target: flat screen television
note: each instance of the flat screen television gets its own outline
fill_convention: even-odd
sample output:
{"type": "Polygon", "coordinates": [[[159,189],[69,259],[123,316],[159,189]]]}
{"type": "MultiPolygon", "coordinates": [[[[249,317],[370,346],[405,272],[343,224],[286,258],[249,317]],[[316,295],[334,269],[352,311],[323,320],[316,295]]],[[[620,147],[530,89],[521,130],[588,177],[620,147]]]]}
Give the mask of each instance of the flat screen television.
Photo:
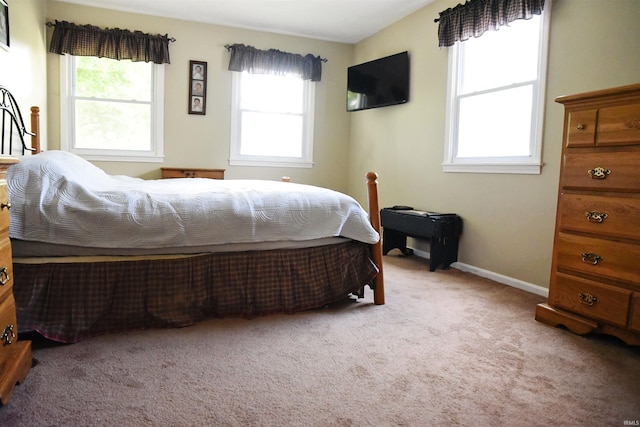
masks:
{"type": "Polygon", "coordinates": [[[387,106],[405,103],[409,101],[409,56],[407,51],[364,63],[348,67],[347,100],[346,111],[355,111],[387,106]]]}

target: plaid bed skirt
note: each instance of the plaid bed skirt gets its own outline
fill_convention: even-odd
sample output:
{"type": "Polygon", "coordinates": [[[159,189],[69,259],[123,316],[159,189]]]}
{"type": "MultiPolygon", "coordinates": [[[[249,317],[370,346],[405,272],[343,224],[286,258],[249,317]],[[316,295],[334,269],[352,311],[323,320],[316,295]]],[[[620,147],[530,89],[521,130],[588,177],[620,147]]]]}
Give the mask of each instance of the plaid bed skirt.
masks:
{"type": "Polygon", "coordinates": [[[377,273],[377,268],[370,258],[370,246],[359,242],[349,241],[343,243],[313,248],[207,254],[176,259],[74,263],[14,264],[14,292],[16,300],[19,331],[36,331],[48,339],[70,343],[95,335],[132,329],[186,326],[208,317],[252,317],[278,313],[289,313],[322,306],[357,292],[372,282],[377,273]]]}

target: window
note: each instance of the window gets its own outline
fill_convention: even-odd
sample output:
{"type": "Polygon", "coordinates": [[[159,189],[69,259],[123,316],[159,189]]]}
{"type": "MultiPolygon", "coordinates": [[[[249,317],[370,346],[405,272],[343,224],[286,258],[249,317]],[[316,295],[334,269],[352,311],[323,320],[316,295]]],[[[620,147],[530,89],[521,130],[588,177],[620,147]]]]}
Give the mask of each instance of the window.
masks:
{"type": "Polygon", "coordinates": [[[252,74],[245,72],[233,72],[233,81],[230,156],[230,165],[251,165],[301,167],[312,167],[313,137],[314,87],[312,82],[298,77],[261,74],[252,74]]]}
{"type": "Polygon", "coordinates": [[[91,160],[136,161],[159,162],[163,161],[163,108],[164,66],[152,63],[83,56],[62,55],[61,60],[61,110],[62,114],[61,135],[61,148],[91,160]]]}
{"type": "Polygon", "coordinates": [[[546,64],[546,49],[548,38],[548,6],[543,15],[536,15],[530,20],[516,20],[496,31],[487,31],[480,37],[457,43],[450,49],[449,76],[445,156],[443,166],[444,172],[471,172],[539,174],[541,169],[542,122],[543,118],[546,64]]]}

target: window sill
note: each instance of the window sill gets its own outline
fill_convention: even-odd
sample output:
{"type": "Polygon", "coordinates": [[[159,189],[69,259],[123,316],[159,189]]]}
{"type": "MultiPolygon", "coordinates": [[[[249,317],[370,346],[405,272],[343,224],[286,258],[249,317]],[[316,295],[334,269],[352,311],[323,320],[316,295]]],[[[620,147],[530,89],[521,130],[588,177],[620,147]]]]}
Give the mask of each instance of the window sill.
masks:
{"type": "Polygon", "coordinates": [[[523,163],[519,164],[505,164],[469,163],[442,163],[443,172],[448,173],[488,173],[511,174],[541,174],[542,164],[527,164],[523,163]]]}
{"type": "Polygon", "coordinates": [[[313,168],[313,162],[301,161],[280,161],[258,160],[249,160],[229,159],[229,165],[234,166],[248,166],[271,167],[281,167],[304,168],[313,168]]]}
{"type": "Polygon", "coordinates": [[[120,162],[129,162],[152,163],[160,163],[164,162],[164,156],[130,156],[108,155],[84,154],[75,152],[77,153],[74,153],[86,160],[93,161],[120,162]]]}

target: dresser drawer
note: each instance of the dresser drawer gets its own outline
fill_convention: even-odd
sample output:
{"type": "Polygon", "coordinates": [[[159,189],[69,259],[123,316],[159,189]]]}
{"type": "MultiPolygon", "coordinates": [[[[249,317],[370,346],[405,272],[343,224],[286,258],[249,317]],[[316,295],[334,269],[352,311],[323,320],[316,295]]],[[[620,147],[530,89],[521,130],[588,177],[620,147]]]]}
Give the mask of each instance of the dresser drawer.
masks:
{"type": "Polygon", "coordinates": [[[601,108],[598,113],[598,120],[596,136],[596,146],[611,146],[634,145],[640,144],[640,103],[627,105],[601,108]]]}
{"type": "Polygon", "coordinates": [[[630,104],[630,105],[606,107],[598,109],[568,112],[567,129],[567,139],[566,146],[570,148],[579,147],[640,145],[640,104],[630,104]]]}
{"type": "MultiPolygon", "coordinates": [[[[7,339],[11,341],[11,344],[17,342],[17,331],[16,315],[15,302],[13,294],[10,294],[0,301],[0,337],[2,337],[3,333],[7,332],[7,339]],[[12,337],[11,330],[16,336],[16,337],[12,337]]],[[[6,354],[11,350],[8,344],[6,346],[4,341],[0,341],[0,360],[4,360],[6,354]]]]}
{"type": "Polygon", "coordinates": [[[640,240],[640,199],[636,198],[611,197],[561,193],[558,211],[560,229],[577,231],[640,240]]]}
{"type": "MultiPolygon", "coordinates": [[[[0,284],[0,300],[4,298],[8,294],[12,294],[13,278],[12,257],[10,243],[8,238],[2,239],[0,238],[0,283],[4,282],[4,285],[0,284]]],[[[6,232],[0,234],[6,236],[6,232]]]]}
{"type": "Polygon", "coordinates": [[[640,284],[640,270],[638,260],[640,260],[640,245],[568,234],[560,232],[556,244],[555,253],[558,269],[568,268],[600,277],[606,277],[640,284]],[[600,257],[596,261],[594,257],[600,257]]]}
{"type": "Polygon", "coordinates": [[[557,307],[594,319],[602,320],[622,327],[626,326],[631,296],[630,291],[572,276],[558,273],[555,278],[553,297],[549,302],[557,307]]]}
{"type": "Polygon", "coordinates": [[[568,113],[568,119],[566,131],[567,136],[566,147],[593,147],[595,143],[595,138],[597,114],[597,110],[593,110],[579,111],[575,111],[568,113]]]}
{"type": "Polygon", "coordinates": [[[0,231],[8,229],[9,225],[10,215],[8,206],[7,206],[9,202],[8,197],[8,189],[5,182],[0,183],[0,231]]]}
{"type": "Polygon", "coordinates": [[[640,188],[640,152],[609,152],[605,153],[568,153],[563,156],[563,177],[560,182],[563,188],[584,189],[592,190],[637,192],[640,188]]]}

